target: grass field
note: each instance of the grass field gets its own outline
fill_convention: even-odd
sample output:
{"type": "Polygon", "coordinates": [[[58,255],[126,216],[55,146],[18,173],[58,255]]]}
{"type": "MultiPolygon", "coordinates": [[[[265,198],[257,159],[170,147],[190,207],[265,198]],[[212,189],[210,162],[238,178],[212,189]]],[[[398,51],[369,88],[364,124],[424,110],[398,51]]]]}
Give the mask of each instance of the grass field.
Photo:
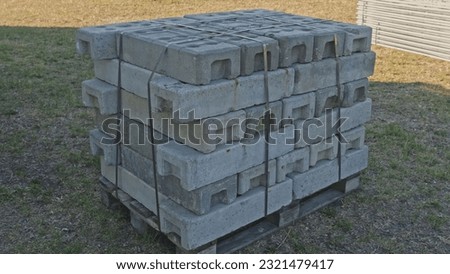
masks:
{"type": "MultiPolygon", "coordinates": [[[[126,211],[108,211],[100,202],[97,181],[100,172],[97,158],[89,154],[88,130],[94,127],[92,110],[84,108],[81,102],[80,82],[93,77],[92,62],[86,57],[77,56],[75,52],[75,31],[81,26],[133,20],[183,15],[189,13],[250,8],[265,8],[349,22],[355,22],[356,1],[267,1],[176,1],[124,1],[112,0],[90,1],[55,1],[3,0],[0,5],[0,221],[0,253],[163,253],[172,252],[166,239],[153,231],[140,237],[132,230],[126,211]]],[[[450,253],[450,63],[386,48],[374,46],[377,56],[376,73],[371,79],[370,96],[373,100],[373,119],[367,126],[367,140],[370,150],[369,168],[363,173],[361,189],[338,202],[307,217],[263,240],[253,244],[242,251],[252,253],[450,253]]]]}

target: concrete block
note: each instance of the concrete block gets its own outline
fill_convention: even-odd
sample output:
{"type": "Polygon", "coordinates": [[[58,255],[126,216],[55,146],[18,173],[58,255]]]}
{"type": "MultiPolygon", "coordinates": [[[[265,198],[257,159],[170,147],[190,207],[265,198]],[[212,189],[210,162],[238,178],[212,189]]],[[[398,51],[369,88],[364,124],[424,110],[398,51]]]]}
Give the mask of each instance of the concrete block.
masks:
{"type": "MultiPolygon", "coordinates": [[[[153,159],[153,150],[149,128],[142,123],[138,121],[127,118],[129,117],[121,116],[121,125],[122,143],[123,145],[132,149],[148,159],[153,159]]],[[[170,141],[170,138],[156,131],[153,131],[154,139],[154,147],[159,146],[164,144],[170,141]]]]}
{"type": "Polygon", "coordinates": [[[315,93],[316,97],[315,106],[315,111],[314,116],[316,117],[320,117],[325,110],[328,109],[333,109],[340,106],[343,96],[343,91],[344,89],[342,85],[341,88],[341,92],[339,95],[338,88],[335,86],[331,87],[330,87],[318,90],[315,93]]]}
{"type": "Polygon", "coordinates": [[[315,112],[316,102],[316,94],[312,92],[306,94],[298,95],[289,97],[282,100],[283,104],[283,119],[291,120],[293,124],[296,120],[306,120],[313,117],[315,112]]]}
{"type": "Polygon", "coordinates": [[[289,14],[282,14],[274,17],[285,23],[289,28],[304,31],[314,35],[314,43],[313,60],[318,61],[327,58],[332,58],[336,57],[334,40],[336,35],[338,40],[338,56],[342,56],[344,52],[345,32],[338,28],[334,28],[323,24],[324,20],[315,18],[301,16],[289,14]]]}
{"type": "Polygon", "coordinates": [[[365,26],[359,26],[347,24],[343,24],[345,25],[341,28],[346,32],[345,44],[344,49],[344,55],[350,55],[355,53],[364,52],[369,52],[371,48],[372,28],[365,26]]]}
{"type": "Polygon", "coordinates": [[[94,123],[97,129],[113,138],[119,137],[117,136],[120,135],[120,119],[118,119],[117,114],[109,115],[103,115],[101,114],[99,109],[95,107],[95,114],[94,123]]]}
{"type": "Polygon", "coordinates": [[[370,121],[371,117],[372,100],[368,97],[365,101],[357,103],[350,107],[346,108],[341,108],[341,117],[349,118],[344,122],[343,121],[341,128],[341,132],[343,132],[357,127],[364,124],[369,121],[370,121]]]}
{"type": "MultiPolygon", "coordinates": [[[[152,187],[138,178],[130,172],[121,166],[117,166],[117,172],[118,177],[116,181],[116,173],[115,169],[116,167],[107,165],[102,156],[101,159],[101,172],[103,177],[104,177],[114,184],[117,183],[117,187],[139,202],[156,215],[157,215],[156,193],[154,187],[152,187]]],[[[159,200],[162,204],[167,198],[166,196],[159,192],[159,200]]]]}
{"type": "MultiPolygon", "coordinates": [[[[240,47],[215,40],[205,35],[196,39],[192,39],[193,34],[189,32],[183,31],[180,27],[175,31],[161,28],[134,32],[124,34],[122,39],[123,51],[123,60],[136,65],[174,78],[184,82],[196,85],[200,85],[209,84],[212,80],[223,79],[233,79],[240,75],[240,47]]],[[[197,35],[201,34],[200,30],[197,35]]]]}
{"type": "Polygon", "coordinates": [[[278,68],[279,60],[279,49],[278,42],[275,40],[270,38],[249,33],[239,33],[235,35],[231,34],[227,35],[227,34],[218,36],[215,40],[235,45],[241,48],[241,59],[240,75],[250,75],[255,72],[264,70],[264,65],[263,44],[267,46],[268,64],[268,70],[274,70],[278,68]]]}
{"type": "MultiPolygon", "coordinates": [[[[187,190],[195,189],[248,169],[264,162],[265,158],[265,149],[266,143],[263,136],[258,135],[251,139],[245,139],[237,143],[219,145],[216,150],[208,154],[204,154],[186,146],[178,144],[172,141],[162,146],[158,146],[157,151],[158,171],[160,175],[165,176],[171,175],[176,177],[180,180],[180,184],[187,190]]],[[[269,160],[274,159],[293,150],[293,146],[294,130],[292,124],[275,132],[271,132],[269,143],[269,160]]]]}
{"type": "Polygon", "coordinates": [[[121,148],[121,166],[130,172],[138,178],[149,185],[154,188],[155,186],[154,178],[153,161],[150,159],[135,151],[128,146],[122,145],[121,148]]]}
{"type": "Polygon", "coordinates": [[[349,150],[346,154],[342,156],[341,169],[341,179],[343,179],[360,172],[366,168],[367,168],[368,164],[368,147],[364,145],[361,149],[353,150],[349,150]]]}
{"type": "MultiPolygon", "coordinates": [[[[319,117],[316,117],[312,119],[304,120],[299,120],[294,123],[295,129],[295,148],[300,148],[309,145],[317,143],[329,137],[334,134],[337,134],[338,126],[338,109],[334,109],[330,112],[324,113],[319,117]]],[[[372,102],[370,98],[368,98],[363,102],[357,103],[350,107],[341,108],[341,121],[340,132],[344,132],[360,126],[369,121],[371,117],[371,110],[372,102]]]]}
{"type": "MultiPolygon", "coordinates": [[[[122,62],[121,67],[121,78],[122,88],[129,92],[133,93],[143,98],[148,98],[148,82],[151,75],[151,71],[147,70],[125,62],[122,62]]],[[[158,82],[161,85],[168,84],[181,83],[176,80],[169,77],[166,77],[159,74],[155,73],[152,79],[152,83],[158,82]]]]}
{"type": "Polygon", "coordinates": [[[82,86],[82,100],[85,106],[90,107],[97,107],[100,111],[100,113],[105,115],[117,113],[118,107],[117,103],[118,89],[117,87],[96,79],[89,80],[83,81],[82,86]]]}
{"type": "Polygon", "coordinates": [[[354,53],[362,52],[366,52],[370,51],[371,45],[372,30],[370,27],[346,23],[331,21],[323,21],[322,23],[324,27],[328,27],[332,28],[339,29],[345,32],[344,55],[348,56],[354,53]]]}
{"type": "Polygon", "coordinates": [[[364,144],[365,134],[365,128],[364,126],[360,126],[358,127],[353,129],[342,133],[341,151],[341,155],[345,155],[348,151],[356,149],[359,149],[363,148],[364,144]]]}
{"type": "MultiPolygon", "coordinates": [[[[196,214],[201,215],[209,212],[211,208],[219,204],[228,204],[234,201],[237,195],[237,175],[233,175],[208,185],[189,191],[182,188],[178,179],[172,176],[168,176],[164,177],[157,175],[159,190],[163,194],[179,204],[190,210],[196,214]]],[[[139,184],[145,183],[155,188],[153,169],[153,161],[126,147],[122,147],[122,164],[124,168],[140,179],[139,184]]]]}
{"type": "Polygon", "coordinates": [[[111,165],[115,165],[120,164],[120,156],[118,160],[116,154],[117,153],[118,145],[116,144],[114,139],[98,130],[99,129],[95,129],[90,131],[89,136],[90,134],[90,145],[91,153],[96,156],[100,155],[104,157],[106,164],[111,165]]]}
{"type": "Polygon", "coordinates": [[[162,24],[152,21],[136,21],[134,22],[124,23],[105,25],[82,28],[77,31],[77,41],[76,46],[78,54],[90,54],[91,58],[95,60],[110,59],[117,58],[119,54],[116,47],[116,34],[138,29],[156,27],[162,24]]]}
{"type": "Polygon", "coordinates": [[[301,94],[336,85],[336,61],[333,59],[326,59],[321,61],[304,64],[294,64],[295,74],[294,90],[293,94],[301,94]]]}
{"type": "MultiPolygon", "coordinates": [[[[264,126],[265,108],[265,103],[264,105],[260,105],[244,109],[246,113],[246,132],[250,131],[254,129],[260,132],[264,130],[264,126]]],[[[282,118],[283,109],[283,105],[282,101],[277,101],[269,104],[269,108],[271,115],[271,130],[277,130],[280,122],[282,118]]]]}
{"type": "MultiPolygon", "coordinates": [[[[265,164],[263,164],[253,167],[238,174],[238,194],[241,195],[245,193],[250,190],[259,186],[266,186],[267,182],[266,181],[266,175],[265,164]]],[[[276,164],[276,160],[270,160],[269,163],[269,180],[268,185],[271,186],[276,183],[276,170],[277,172],[276,164]]]]}
{"type": "Polygon", "coordinates": [[[287,176],[291,177],[295,175],[295,173],[302,173],[308,170],[310,161],[309,156],[310,158],[310,151],[309,146],[305,148],[295,149],[295,150],[287,154],[277,158],[277,183],[285,180],[287,176]]]}
{"type": "Polygon", "coordinates": [[[104,157],[102,156],[100,156],[100,163],[101,171],[101,175],[109,181],[114,184],[116,183],[116,166],[108,165],[106,162],[104,157]]]}
{"type": "Polygon", "coordinates": [[[348,193],[355,190],[359,188],[360,182],[360,176],[358,175],[354,176],[353,176],[343,179],[341,179],[341,181],[333,185],[333,188],[338,190],[344,193],[348,193]]]}
{"type": "MultiPolygon", "coordinates": [[[[300,94],[337,85],[336,72],[336,59],[326,59],[324,60],[307,64],[296,64],[293,66],[295,70],[294,94],[300,94]]],[[[349,56],[344,56],[340,58],[340,83],[345,83],[350,82],[371,76],[374,72],[375,60],[375,53],[371,52],[365,53],[356,53],[349,56]]]]}
{"type": "Polygon", "coordinates": [[[295,173],[291,178],[293,181],[293,200],[301,199],[305,198],[335,183],[339,181],[338,159],[322,161],[318,163],[307,171],[303,173],[295,173]]]}
{"type": "Polygon", "coordinates": [[[369,82],[367,78],[364,78],[359,80],[351,82],[344,84],[343,93],[343,98],[341,106],[344,107],[350,107],[356,103],[365,101],[367,98],[368,88],[369,82]]]}
{"type": "Polygon", "coordinates": [[[90,54],[91,58],[95,60],[111,59],[118,58],[119,54],[116,39],[116,35],[126,32],[131,32],[145,29],[149,29],[163,26],[169,24],[191,24],[196,21],[185,18],[165,18],[167,19],[152,20],[148,20],[113,24],[89,27],[78,29],[76,37],[77,41],[76,44],[77,52],[80,54],[90,54]]]}
{"type": "Polygon", "coordinates": [[[230,12],[218,12],[210,13],[192,14],[184,15],[185,18],[193,19],[202,22],[207,22],[209,23],[213,21],[227,20],[234,19],[243,19],[248,17],[248,15],[247,15],[233,11],[228,11],[230,12]]]}
{"type": "Polygon", "coordinates": [[[336,158],[338,154],[338,148],[339,144],[338,140],[336,136],[332,136],[332,137],[325,140],[319,143],[311,145],[310,148],[310,166],[312,167],[316,165],[318,161],[325,160],[332,160],[336,158]]]}
{"type": "Polygon", "coordinates": [[[160,191],[172,200],[198,215],[204,215],[211,211],[211,209],[219,205],[230,204],[237,198],[237,175],[233,175],[213,183],[188,192],[180,186],[177,179],[173,177],[162,177],[160,187],[160,191]]]}
{"type": "Polygon", "coordinates": [[[279,67],[289,67],[296,63],[306,63],[311,62],[313,53],[314,39],[314,35],[306,30],[301,30],[287,26],[272,26],[268,29],[252,29],[251,32],[259,35],[263,35],[277,40],[280,48],[279,67]]]}
{"type": "Polygon", "coordinates": [[[345,32],[333,29],[325,28],[319,26],[311,31],[314,35],[314,42],[313,61],[319,61],[323,59],[330,58],[335,58],[337,54],[337,56],[342,56],[344,53],[345,36],[345,32]],[[335,40],[337,37],[337,47],[335,45],[335,40]],[[338,50],[336,54],[336,49],[338,50]]]}
{"type": "MultiPolygon", "coordinates": [[[[175,140],[204,153],[209,153],[215,150],[217,145],[244,138],[246,114],[243,110],[240,110],[204,119],[191,122],[179,123],[175,118],[172,113],[166,112],[159,112],[153,113],[153,126],[155,130],[175,140]]],[[[135,120],[147,125],[149,125],[148,104],[147,100],[132,93],[122,90],[122,109],[127,111],[126,115],[135,120]]]]}
{"type": "MultiPolygon", "coordinates": [[[[239,197],[231,205],[219,205],[207,214],[200,216],[195,215],[182,207],[171,201],[167,201],[161,205],[161,231],[166,234],[173,233],[177,236],[180,245],[187,250],[191,250],[213,241],[234,231],[265,216],[265,189],[261,187],[252,190],[239,197]]],[[[292,190],[292,180],[286,180],[285,182],[272,186],[269,190],[269,213],[276,211],[284,205],[288,205],[292,201],[292,196],[288,190],[292,190]]]]}
{"type": "Polygon", "coordinates": [[[111,59],[109,60],[95,60],[93,61],[94,65],[94,73],[96,78],[115,86],[118,86],[119,66],[119,60],[117,59],[111,59]]]}
{"type": "Polygon", "coordinates": [[[375,66],[375,60],[376,56],[374,52],[369,52],[365,53],[356,53],[349,56],[345,56],[340,59],[340,82],[343,83],[349,82],[368,77],[373,75],[375,66]]]}
{"type": "MultiPolygon", "coordinates": [[[[151,102],[155,111],[166,112],[171,112],[178,110],[181,117],[188,119],[189,117],[199,119],[211,117],[252,106],[265,103],[264,80],[264,72],[258,72],[249,76],[241,77],[233,81],[225,80],[216,81],[207,86],[195,86],[178,82],[174,83],[169,83],[162,81],[155,81],[151,83],[152,95],[151,102]]],[[[269,72],[269,101],[272,102],[291,95],[293,90],[294,74],[293,69],[281,69],[269,72]]]]}

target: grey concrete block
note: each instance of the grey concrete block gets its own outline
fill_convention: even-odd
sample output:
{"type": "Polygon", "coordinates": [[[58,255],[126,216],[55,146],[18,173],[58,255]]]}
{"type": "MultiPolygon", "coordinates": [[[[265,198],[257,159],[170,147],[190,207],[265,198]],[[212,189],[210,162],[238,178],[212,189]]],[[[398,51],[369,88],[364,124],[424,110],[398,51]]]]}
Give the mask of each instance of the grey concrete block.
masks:
{"type": "Polygon", "coordinates": [[[151,159],[147,158],[143,155],[135,151],[128,146],[122,145],[121,148],[121,166],[143,181],[148,184],[154,188],[155,186],[154,177],[153,162],[151,159]]]}
{"type": "Polygon", "coordinates": [[[104,82],[97,79],[87,80],[82,82],[82,100],[85,106],[90,107],[97,107],[100,111],[100,113],[105,115],[117,113],[118,107],[117,103],[118,89],[117,87],[104,82]]]}
{"type": "MultiPolygon", "coordinates": [[[[333,109],[332,112],[322,114],[320,117],[316,117],[308,120],[299,120],[294,123],[295,129],[295,148],[300,148],[308,145],[317,143],[327,138],[331,137],[332,134],[336,134],[338,129],[337,125],[338,109],[333,109]]],[[[360,126],[369,121],[371,117],[371,110],[372,102],[370,98],[368,98],[363,102],[357,103],[350,107],[341,108],[341,118],[343,119],[341,123],[340,132],[344,132],[360,126]]]]}
{"type": "Polygon", "coordinates": [[[131,32],[145,29],[149,29],[163,26],[169,24],[191,24],[196,21],[185,18],[166,18],[166,19],[138,21],[114,24],[95,26],[82,28],[77,31],[76,40],[77,38],[76,46],[78,54],[90,54],[91,58],[95,60],[112,59],[119,57],[119,51],[117,45],[117,40],[116,36],[126,32],[131,32]]]}
{"type": "Polygon", "coordinates": [[[307,171],[303,173],[297,173],[290,178],[293,180],[293,200],[302,199],[307,197],[339,181],[338,160],[336,159],[332,160],[322,161],[307,171]]]}
{"type": "MultiPolygon", "coordinates": [[[[123,51],[123,60],[136,65],[174,78],[181,81],[192,84],[197,85],[209,84],[212,80],[223,79],[233,79],[240,75],[240,47],[215,40],[205,35],[196,39],[192,38],[192,33],[184,31],[180,28],[175,30],[158,29],[146,30],[129,33],[124,34],[122,39],[123,51]]],[[[199,30],[197,37],[202,34],[199,30]]]]}
{"type": "MultiPolygon", "coordinates": [[[[155,130],[175,140],[204,153],[209,153],[215,150],[217,145],[244,138],[246,114],[243,110],[240,110],[196,121],[184,123],[180,123],[175,120],[173,114],[168,112],[157,112],[152,114],[153,122],[153,126],[155,130]]],[[[124,111],[127,110],[127,115],[131,118],[149,126],[148,104],[147,100],[132,93],[122,90],[122,107],[124,111]]]]}
{"type": "Polygon", "coordinates": [[[359,149],[363,148],[364,144],[365,134],[365,128],[364,126],[360,126],[358,127],[353,129],[345,132],[342,132],[342,141],[340,145],[341,145],[341,155],[345,155],[349,150],[359,149]]]}
{"type": "Polygon", "coordinates": [[[360,177],[358,174],[357,176],[353,176],[343,179],[341,179],[341,181],[333,185],[333,188],[338,190],[344,193],[348,193],[355,190],[359,188],[360,182],[360,177]]]}
{"type": "Polygon", "coordinates": [[[313,61],[319,61],[323,59],[330,58],[335,58],[337,54],[337,56],[341,56],[344,54],[345,34],[343,31],[335,30],[318,26],[317,28],[311,30],[314,35],[314,42],[313,61]],[[335,44],[335,39],[337,39],[337,47],[335,44]]]}
{"type": "MultiPolygon", "coordinates": [[[[249,131],[254,129],[260,132],[264,130],[264,120],[266,108],[265,110],[265,105],[260,105],[252,107],[245,108],[247,122],[246,125],[246,130],[249,131]]],[[[269,104],[269,108],[271,116],[271,130],[277,130],[280,122],[282,118],[283,108],[283,104],[280,100],[269,104]]]]}
{"type": "Polygon", "coordinates": [[[341,175],[341,179],[343,179],[360,172],[366,168],[367,168],[368,164],[368,147],[364,145],[361,149],[353,150],[349,150],[342,158],[341,175]]]}
{"type": "Polygon", "coordinates": [[[114,138],[119,134],[120,134],[120,126],[118,126],[120,122],[119,121],[117,117],[117,114],[109,115],[102,115],[97,107],[96,109],[95,107],[95,114],[94,123],[97,129],[98,129],[104,133],[114,138]]]}
{"type": "MultiPolygon", "coordinates": [[[[138,178],[130,172],[121,166],[117,166],[117,173],[118,177],[116,181],[116,173],[115,166],[109,166],[104,160],[101,156],[101,172],[104,177],[114,184],[117,183],[117,187],[139,202],[156,215],[157,215],[157,211],[156,194],[155,189],[138,178]]],[[[166,196],[159,192],[159,200],[162,204],[167,198],[166,196]]]]}
{"type": "MultiPolygon", "coordinates": [[[[321,61],[307,64],[297,64],[293,66],[295,70],[295,77],[294,90],[293,94],[300,94],[337,85],[336,72],[336,59],[326,59],[321,61]]],[[[340,82],[341,84],[354,81],[371,76],[374,72],[375,60],[375,53],[371,52],[365,53],[356,53],[349,56],[344,56],[339,58],[339,64],[340,82]]]]}
{"type": "Polygon", "coordinates": [[[336,85],[336,61],[332,59],[326,59],[321,61],[304,64],[294,64],[295,74],[295,79],[294,90],[293,94],[300,94],[309,92],[328,87],[336,85]]]}
{"type": "MultiPolygon", "coordinates": [[[[238,176],[238,194],[241,195],[245,193],[250,190],[259,186],[266,186],[267,183],[266,176],[265,164],[261,164],[239,173],[238,176]]],[[[268,185],[271,186],[276,183],[276,177],[277,171],[276,164],[276,160],[270,160],[269,163],[269,180],[268,185]]]]}
{"type": "Polygon", "coordinates": [[[289,97],[282,100],[283,104],[283,119],[290,119],[293,123],[298,120],[305,120],[313,117],[315,112],[316,104],[316,94],[312,92],[306,94],[298,95],[289,97]]]}
{"type": "Polygon", "coordinates": [[[313,60],[318,61],[327,58],[332,58],[336,57],[334,40],[336,35],[338,40],[337,51],[338,49],[337,55],[342,56],[344,52],[345,32],[338,28],[331,27],[323,24],[324,20],[315,18],[301,16],[289,14],[274,15],[274,17],[283,22],[290,28],[295,30],[299,30],[310,33],[314,36],[314,43],[313,60]]]}
{"type": "Polygon", "coordinates": [[[90,130],[89,136],[90,134],[90,147],[92,155],[99,155],[104,156],[105,162],[109,165],[115,165],[120,164],[120,156],[118,160],[116,154],[117,153],[118,145],[114,143],[114,139],[110,136],[103,133],[98,129],[90,130]]]}
{"type": "Polygon", "coordinates": [[[194,19],[201,22],[208,22],[224,20],[237,19],[243,19],[248,17],[248,15],[247,15],[233,11],[228,11],[230,12],[220,12],[210,13],[192,14],[184,15],[185,18],[194,19]]]}
{"type": "Polygon", "coordinates": [[[357,127],[364,124],[369,121],[370,121],[371,117],[372,100],[368,97],[365,101],[357,103],[350,107],[346,108],[341,108],[341,117],[349,118],[344,122],[343,121],[341,128],[341,132],[343,132],[357,127]]]}
{"type": "Polygon", "coordinates": [[[343,94],[343,98],[341,106],[344,107],[349,107],[355,104],[356,103],[365,101],[367,98],[368,88],[369,82],[367,78],[364,78],[359,80],[351,82],[344,84],[343,94]]]}
{"type": "MultiPolygon", "coordinates": [[[[231,205],[220,205],[216,207],[210,213],[200,216],[195,215],[182,207],[171,201],[167,201],[161,205],[161,231],[166,234],[173,233],[177,235],[179,240],[179,245],[188,250],[194,249],[215,240],[232,232],[263,217],[265,213],[265,189],[261,187],[252,190],[239,197],[231,205]]],[[[292,190],[292,180],[286,180],[285,182],[272,186],[269,190],[269,213],[276,211],[284,205],[288,205],[292,201],[292,196],[288,190],[292,190]]]]}
{"type": "MultiPolygon", "coordinates": [[[[138,121],[130,119],[128,117],[121,115],[120,116],[114,115],[101,115],[97,108],[95,122],[97,128],[102,134],[106,134],[111,140],[117,137],[121,137],[120,140],[121,144],[127,147],[131,148],[147,158],[152,159],[152,149],[150,133],[148,127],[138,121]]],[[[159,145],[169,141],[170,138],[154,130],[155,145],[159,145]]]]}
{"type": "Polygon", "coordinates": [[[312,167],[316,165],[319,161],[324,160],[331,160],[336,158],[338,154],[338,148],[339,144],[338,140],[336,136],[332,136],[332,137],[325,140],[319,143],[311,145],[310,148],[310,166],[312,167]]]}
{"type": "Polygon", "coordinates": [[[249,33],[239,33],[235,35],[227,34],[218,36],[215,40],[239,46],[241,50],[241,55],[240,62],[241,60],[240,75],[244,76],[249,75],[257,71],[264,71],[264,62],[263,45],[266,45],[267,51],[268,70],[274,70],[278,68],[279,60],[279,49],[278,42],[275,40],[270,38],[249,33]]]}
{"type": "MultiPolygon", "coordinates": [[[[149,128],[143,124],[138,121],[130,119],[127,117],[121,116],[121,125],[122,143],[123,145],[132,149],[145,157],[149,159],[153,159],[153,150],[149,128]]],[[[165,143],[169,142],[170,138],[156,131],[153,131],[154,139],[154,146],[164,145],[165,143]]]]}
{"type": "Polygon", "coordinates": [[[372,30],[370,27],[346,23],[331,21],[323,21],[322,23],[324,27],[328,27],[332,28],[339,29],[345,32],[344,55],[350,55],[354,53],[362,52],[366,52],[370,51],[371,45],[372,30]]]}
{"type": "Polygon", "coordinates": [[[309,146],[305,148],[295,149],[295,150],[287,154],[277,158],[277,183],[285,180],[287,176],[291,177],[295,175],[295,173],[303,173],[309,169],[310,157],[310,151],[309,146]]]}
{"type": "Polygon", "coordinates": [[[182,188],[178,183],[177,179],[172,177],[162,177],[160,191],[172,200],[198,215],[208,214],[214,207],[224,204],[230,204],[237,198],[237,175],[233,175],[213,183],[191,191],[188,191],[182,188]],[[170,184],[166,183],[170,181],[170,184]]]}
{"type": "Polygon", "coordinates": [[[77,31],[77,41],[76,46],[79,54],[90,54],[92,59],[97,60],[118,58],[118,53],[116,47],[116,33],[119,33],[133,29],[140,28],[159,26],[160,24],[150,21],[137,21],[135,22],[123,23],[90,27],[82,28],[77,31]]]}
{"type": "MultiPolygon", "coordinates": [[[[147,70],[125,62],[122,62],[121,67],[121,76],[122,88],[129,92],[133,93],[143,98],[148,98],[148,82],[151,76],[151,71],[147,70]]],[[[170,84],[181,83],[178,81],[169,77],[163,76],[155,72],[152,79],[152,83],[157,83],[160,85],[166,85],[170,84]]],[[[150,91],[153,92],[153,90],[150,91]]]]}
{"type": "Polygon", "coordinates": [[[340,82],[343,83],[349,82],[368,77],[373,75],[375,66],[375,60],[376,56],[374,52],[369,52],[365,53],[356,53],[349,56],[345,56],[340,59],[340,82]]]}
{"type": "MultiPolygon", "coordinates": [[[[155,111],[168,112],[179,110],[180,116],[184,118],[189,118],[192,113],[198,119],[215,116],[229,112],[233,110],[239,110],[248,107],[265,103],[264,80],[264,72],[257,72],[250,76],[240,77],[235,80],[231,81],[222,80],[214,82],[207,86],[196,86],[179,83],[166,83],[157,81],[151,82],[152,95],[151,102],[155,111]]],[[[276,101],[291,95],[293,90],[294,73],[293,69],[281,69],[269,72],[269,101],[276,101]]]]}
{"type": "Polygon", "coordinates": [[[277,40],[279,44],[280,52],[279,61],[279,67],[289,67],[295,63],[306,63],[311,62],[313,53],[314,38],[313,34],[306,30],[301,30],[294,28],[290,26],[272,26],[268,29],[254,29],[250,31],[258,35],[263,35],[277,40]]]}
{"type": "Polygon", "coordinates": [[[320,117],[325,110],[328,109],[333,109],[340,106],[343,96],[343,86],[341,86],[341,93],[339,94],[338,88],[335,86],[331,87],[330,87],[318,90],[315,93],[316,97],[315,106],[315,114],[314,112],[315,117],[320,117]]]}
{"type": "Polygon", "coordinates": [[[115,86],[118,86],[119,66],[119,60],[117,59],[111,59],[109,60],[94,60],[94,73],[96,78],[115,86]]]}
{"type": "MultiPolygon", "coordinates": [[[[158,146],[157,151],[158,171],[160,175],[165,176],[171,175],[176,177],[180,180],[180,184],[187,190],[192,190],[238,173],[264,162],[265,158],[265,152],[266,143],[263,136],[257,136],[250,140],[244,140],[238,143],[224,144],[217,147],[215,151],[208,154],[204,154],[186,146],[171,142],[162,146],[158,146]]],[[[271,140],[269,140],[269,159],[273,159],[292,151],[294,146],[293,141],[294,134],[293,125],[286,127],[279,131],[271,133],[271,140]]]]}
{"type": "MultiPolygon", "coordinates": [[[[172,176],[168,176],[164,177],[157,175],[159,190],[163,194],[179,204],[190,210],[196,214],[201,215],[209,212],[211,208],[219,204],[228,204],[234,201],[237,195],[237,175],[233,175],[208,185],[189,191],[182,188],[178,179],[172,176]]],[[[127,170],[140,179],[139,184],[145,183],[155,188],[153,169],[153,161],[143,156],[127,147],[122,147],[122,166],[127,170]]]]}

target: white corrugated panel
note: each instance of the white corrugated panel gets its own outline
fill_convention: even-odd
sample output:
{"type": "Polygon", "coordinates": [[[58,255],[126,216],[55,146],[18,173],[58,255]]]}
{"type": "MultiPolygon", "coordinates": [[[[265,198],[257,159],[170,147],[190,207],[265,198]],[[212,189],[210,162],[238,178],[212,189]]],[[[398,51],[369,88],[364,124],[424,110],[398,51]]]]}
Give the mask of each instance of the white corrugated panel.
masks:
{"type": "Polygon", "coordinates": [[[358,3],[358,10],[357,12],[358,24],[369,26],[373,28],[373,33],[372,42],[375,44],[386,46],[450,61],[450,0],[396,0],[392,1],[384,0],[360,0],[358,3]]]}

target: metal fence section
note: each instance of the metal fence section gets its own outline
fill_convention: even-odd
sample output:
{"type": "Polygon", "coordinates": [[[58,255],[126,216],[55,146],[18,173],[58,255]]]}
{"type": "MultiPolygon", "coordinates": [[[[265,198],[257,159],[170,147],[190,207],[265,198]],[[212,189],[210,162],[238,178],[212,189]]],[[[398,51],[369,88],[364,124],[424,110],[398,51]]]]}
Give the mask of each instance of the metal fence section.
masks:
{"type": "Polygon", "coordinates": [[[369,26],[373,28],[372,39],[372,43],[415,53],[421,54],[440,59],[450,61],[450,0],[396,0],[392,1],[386,0],[358,0],[357,19],[358,24],[369,26]]]}

